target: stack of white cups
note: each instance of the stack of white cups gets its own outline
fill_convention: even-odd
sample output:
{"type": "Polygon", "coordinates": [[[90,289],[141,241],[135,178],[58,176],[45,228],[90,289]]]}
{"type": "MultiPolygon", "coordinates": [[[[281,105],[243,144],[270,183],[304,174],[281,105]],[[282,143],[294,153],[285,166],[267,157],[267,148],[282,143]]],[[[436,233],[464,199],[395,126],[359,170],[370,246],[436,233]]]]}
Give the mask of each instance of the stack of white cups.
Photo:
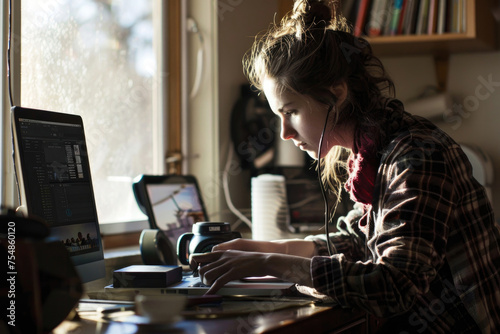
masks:
{"type": "Polygon", "coordinates": [[[285,177],[281,175],[264,174],[252,178],[251,183],[252,224],[252,239],[257,240],[274,240],[286,238],[288,234],[288,228],[290,219],[286,192],[285,177]]]}

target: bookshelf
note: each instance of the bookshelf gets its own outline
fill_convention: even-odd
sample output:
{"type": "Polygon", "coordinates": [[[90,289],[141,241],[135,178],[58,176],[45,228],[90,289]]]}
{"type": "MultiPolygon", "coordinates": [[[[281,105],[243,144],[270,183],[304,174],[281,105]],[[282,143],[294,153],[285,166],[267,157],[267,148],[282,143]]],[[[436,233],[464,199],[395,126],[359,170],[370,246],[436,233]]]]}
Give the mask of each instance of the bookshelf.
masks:
{"type": "MultiPolygon", "coordinates": [[[[491,12],[494,5],[493,0],[461,0],[464,7],[463,14],[463,23],[464,27],[462,32],[427,33],[415,34],[417,33],[373,36],[366,36],[366,28],[360,35],[367,39],[372,46],[375,55],[381,57],[394,57],[424,55],[430,55],[434,56],[436,67],[436,73],[440,86],[445,90],[449,55],[455,53],[492,51],[496,49],[496,32],[498,28],[491,12]]],[[[365,2],[367,6],[367,13],[365,13],[365,20],[362,25],[367,26],[372,6],[376,0],[342,0],[353,2],[353,12],[358,4],[365,2]]],[[[278,0],[279,15],[283,16],[293,8],[293,0],[278,0]]],[[[355,28],[357,15],[346,15],[355,28]]],[[[388,3],[398,2],[398,0],[387,0],[388,3]]],[[[449,4],[455,0],[448,0],[449,4]]],[[[416,2],[420,4],[421,0],[416,2]]]]}
{"type": "MultiPolygon", "coordinates": [[[[465,7],[465,31],[460,33],[445,33],[398,35],[388,35],[372,37],[362,34],[361,36],[367,39],[374,49],[374,53],[378,56],[406,56],[427,54],[442,55],[463,52],[494,51],[496,46],[496,23],[490,9],[493,5],[491,0],[463,0],[465,7]]],[[[279,0],[279,6],[280,14],[283,15],[293,8],[293,0],[279,0]]],[[[366,16],[367,21],[370,13],[368,12],[366,16]]],[[[354,4],[360,0],[353,0],[354,4]]],[[[368,3],[374,2],[374,0],[370,0],[368,3]]],[[[369,5],[367,10],[370,11],[369,5]]]]}

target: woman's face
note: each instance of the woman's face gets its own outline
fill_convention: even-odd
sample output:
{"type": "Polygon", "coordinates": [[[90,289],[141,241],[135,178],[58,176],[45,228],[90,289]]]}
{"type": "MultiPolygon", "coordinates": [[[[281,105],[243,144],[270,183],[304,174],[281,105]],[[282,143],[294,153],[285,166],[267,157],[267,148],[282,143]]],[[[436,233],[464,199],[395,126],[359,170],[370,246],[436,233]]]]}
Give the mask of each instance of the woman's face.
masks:
{"type": "MultiPolygon", "coordinates": [[[[273,112],[280,118],[281,128],[281,138],[284,140],[292,140],[297,147],[306,152],[314,159],[318,159],[318,150],[321,136],[325,123],[329,107],[320,103],[308,96],[298,94],[288,91],[282,92],[278,90],[274,79],[266,77],[263,81],[263,90],[273,112]]],[[[329,120],[330,127],[327,125],[321,150],[321,158],[325,157],[332,147],[338,145],[350,148],[349,142],[345,136],[341,135],[335,131],[331,131],[331,123],[334,118],[333,113],[337,110],[333,108],[329,116],[329,120]]]]}

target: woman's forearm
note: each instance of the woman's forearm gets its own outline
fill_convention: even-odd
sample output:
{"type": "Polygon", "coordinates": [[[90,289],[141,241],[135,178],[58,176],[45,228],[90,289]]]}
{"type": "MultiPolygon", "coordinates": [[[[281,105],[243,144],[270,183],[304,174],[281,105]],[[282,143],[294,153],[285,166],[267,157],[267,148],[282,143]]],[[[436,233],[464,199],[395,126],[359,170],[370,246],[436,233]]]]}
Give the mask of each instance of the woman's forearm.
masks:
{"type": "Polygon", "coordinates": [[[299,239],[293,239],[270,241],[261,241],[246,239],[235,239],[230,241],[214,246],[213,251],[222,250],[229,250],[229,249],[246,251],[286,254],[309,258],[315,255],[315,244],[311,241],[299,239]]]}
{"type": "Polygon", "coordinates": [[[298,239],[288,239],[286,240],[279,240],[273,241],[276,245],[278,251],[275,251],[275,253],[278,253],[310,258],[315,255],[315,245],[313,241],[298,239]]]}
{"type": "Polygon", "coordinates": [[[297,256],[272,253],[267,255],[264,265],[270,275],[280,278],[286,281],[293,282],[302,285],[312,287],[312,280],[310,270],[311,262],[311,258],[297,256]]]}

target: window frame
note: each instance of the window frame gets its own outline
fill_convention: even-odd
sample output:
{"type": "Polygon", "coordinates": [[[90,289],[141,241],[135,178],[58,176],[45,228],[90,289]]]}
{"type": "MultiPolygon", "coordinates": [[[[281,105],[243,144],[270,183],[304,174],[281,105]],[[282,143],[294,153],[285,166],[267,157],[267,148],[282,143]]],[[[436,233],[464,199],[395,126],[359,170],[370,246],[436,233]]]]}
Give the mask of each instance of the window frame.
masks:
{"type": "Polygon", "coordinates": [[[9,25],[11,25],[11,52],[10,73],[20,73],[20,59],[15,57],[21,53],[16,51],[21,47],[17,43],[16,32],[20,30],[20,9],[18,13],[15,9],[20,8],[20,4],[12,0],[12,22],[9,22],[8,16],[9,10],[9,0],[2,0],[1,11],[2,47],[2,51],[0,57],[2,73],[1,88],[1,99],[2,109],[1,124],[0,128],[2,141],[1,150],[1,172],[0,176],[1,194],[0,202],[3,207],[15,208],[19,205],[15,195],[17,194],[14,168],[12,158],[12,137],[10,113],[9,84],[10,84],[12,89],[12,96],[14,103],[20,100],[20,75],[18,78],[11,76],[9,83],[6,54],[7,54],[7,48],[9,25]]]}
{"type": "MultiPolygon", "coordinates": [[[[165,159],[169,156],[180,154],[182,147],[181,119],[182,105],[181,91],[182,67],[182,40],[183,36],[181,27],[185,16],[185,1],[179,0],[170,0],[166,2],[159,0],[153,0],[153,23],[155,28],[154,45],[158,63],[156,76],[153,85],[153,108],[158,111],[154,113],[154,136],[158,139],[153,150],[155,167],[164,174],[167,170],[165,159]]],[[[7,79],[7,67],[6,56],[7,48],[9,0],[3,0],[1,8],[1,24],[3,35],[2,52],[0,59],[2,63],[1,98],[3,108],[0,131],[2,142],[0,162],[0,183],[1,187],[0,202],[3,206],[14,207],[18,205],[15,175],[11,154],[12,155],[10,118],[9,83],[7,79]]],[[[11,51],[10,55],[11,83],[14,104],[19,103],[21,94],[21,37],[21,1],[12,1],[11,51]]],[[[150,227],[147,220],[141,221],[117,222],[100,222],[101,234],[110,235],[137,232],[150,227]]],[[[178,160],[168,171],[180,173],[182,169],[182,160],[178,160]]]]}

